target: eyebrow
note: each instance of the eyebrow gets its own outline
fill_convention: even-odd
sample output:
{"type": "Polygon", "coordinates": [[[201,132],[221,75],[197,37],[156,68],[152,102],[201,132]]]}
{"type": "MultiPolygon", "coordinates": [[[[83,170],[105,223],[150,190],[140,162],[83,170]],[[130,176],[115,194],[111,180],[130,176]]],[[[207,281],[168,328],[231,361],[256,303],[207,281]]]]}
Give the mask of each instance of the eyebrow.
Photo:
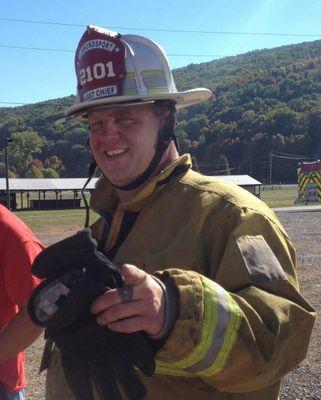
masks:
{"type": "Polygon", "coordinates": [[[129,117],[135,116],[135,114],[132,110],[128,110],[120,109],[119,110],[115,110],[115,116],[119,117],[120,116],[131,116],[129,117]]]}
{"type": "MultiPolygon", "coordinates": [[[[135,112],[129,109],[125,110],[127,109],[118,108],[120,109],[115,109],[114,112],[113,116],[116,118],[129,117],[134,118],[135,116],[135,112]]],[[[102,116],[98,119],[100,120],[103,120],[104,118],[102,116]]],[[[110,114],[109,116],[108,114],[107,118],[111,118],[110,114]]]]}

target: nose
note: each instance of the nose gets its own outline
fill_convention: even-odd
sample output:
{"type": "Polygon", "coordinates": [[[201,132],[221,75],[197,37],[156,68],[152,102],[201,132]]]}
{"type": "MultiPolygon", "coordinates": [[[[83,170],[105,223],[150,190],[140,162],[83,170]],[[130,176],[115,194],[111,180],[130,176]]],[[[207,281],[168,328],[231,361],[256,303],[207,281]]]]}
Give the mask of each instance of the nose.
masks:
{"type": "Polygon", "coordinates": [[[114,121],[110,119],[103,121],[101,128],[99,131],[99,136],[107,139],[117,137],[120,135],[120,132],[118,124],[114,121]]]}
{"type": "Polygon", "coordinates": [[[107,136],[119,136],[120,132],[118,124],[114,121],[113,120],[109,120],[104,124],[105,128],[104,131],[107,136]]]}

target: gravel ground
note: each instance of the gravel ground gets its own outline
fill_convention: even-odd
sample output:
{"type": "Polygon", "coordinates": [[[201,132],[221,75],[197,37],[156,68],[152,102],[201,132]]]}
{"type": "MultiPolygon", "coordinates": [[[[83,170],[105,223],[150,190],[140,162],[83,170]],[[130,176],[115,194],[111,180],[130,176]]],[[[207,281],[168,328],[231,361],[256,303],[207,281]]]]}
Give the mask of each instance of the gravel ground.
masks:
{"type": "Polygon", "coordinates": [[[295,370],[290,373],[283,379],[280,400],[321,400],[321,322],[320,318],[321,304],[321,212],[304,212],[278,212],[277,214],[292,240],[297,250],[297,262],[298,274],[301,286],[301,290],[304,296],[315,309],[317,312],[317,317],[313,332],[309,350],[307,357],[295,370]]]}
{"type": "MultiPolygon", "coordinates": [[[[321,304],[321,212],[306,212],[276,212],[279,218],[283,224],[292,240],[297,250],[297,260],[298,274],[303,295],[317,311],[318,317],[315,325],[307,358],[293,371],[283,379],[281,391],[280,400],[321,400],[321,322],[320,318],[321,304]]],[[[37,374],[43,343],[43,339],[39,338],[27,352],[26,361],[27,375],[29,383],[26,398],[28,400],[44,400],[44,389],[45,373],[37,374]]],[[[55,234],[43,232],[36,232],[43,242],[48,245],[62,238],[60,231],[55,234]]],[[[67,232],[64,237],[71,233],[67,232]]]]}

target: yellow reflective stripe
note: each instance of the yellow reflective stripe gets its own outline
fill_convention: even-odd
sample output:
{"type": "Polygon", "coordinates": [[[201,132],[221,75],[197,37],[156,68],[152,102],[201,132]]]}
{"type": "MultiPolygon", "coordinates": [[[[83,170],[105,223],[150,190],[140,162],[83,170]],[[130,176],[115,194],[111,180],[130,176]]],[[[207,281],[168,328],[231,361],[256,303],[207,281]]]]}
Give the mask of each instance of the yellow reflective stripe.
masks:
{"type": "Polygon", "coordinates": [[[229,294],[217,284],[206,278],[202,277],[203,288],[204,292],[204,316],[203,327],[200,342],[191,354],[183,359],[177,362],[169,364],[160,362],[157,362],[156,372],[162,374],[185,376],[208,376],[219,372],[225,364],[228,356],[235,342],[242,317],[242,312],[229,294]]]}
{"type": "Polygon", "coordinates": [[[173,368],[170,367],[169,364],[162,363],[158,361],[156,361],[156,373],[158,374],[174,376],[189,377],[194,377],[197,375],[194,373],[190,373],[183,369],[173,368]]]}
{"type": "Polygon", "coordinates": [[[164,71],[162,70],[144,70],[146,71],[141,71],[141,74],[143,78],[158,77],[164,77],[165,75],[164,71]]]}
{"type": "MultiPolygon", "coordinates": [[[[211,288],[203,282],[204,297],[205,301],[204,306],[204,318],[203,325],[200,342],[199,343],[191,354],[185,358],[179,361],[170,364],[171,368],[187,369],[200,361],[203,357],[207,350],[206,345],[210,345],[213,332],[215,332],[215,327],[217,322],[218,314],[218,304],[217,300],[215,296],[215,291],[212,293],[208,293],[211,288]]],[[[169,367],[168,363],[161,366],[164,368],[165,366],[169,367]]]]}
{"type": "Polygon", "coordinates": [[[126,75],[126,80],[129,79],[135,79],[135,72],[127,72],[126,75]]]}
{"type": "Polygon", "coordinates": [[[158,88],[154,87],[150,87],[152,88],[146,88],[148,89],[148,93],[153,94],[161,94],[168,93],[168,92],[167,88],[163,87],[158,88]]]}

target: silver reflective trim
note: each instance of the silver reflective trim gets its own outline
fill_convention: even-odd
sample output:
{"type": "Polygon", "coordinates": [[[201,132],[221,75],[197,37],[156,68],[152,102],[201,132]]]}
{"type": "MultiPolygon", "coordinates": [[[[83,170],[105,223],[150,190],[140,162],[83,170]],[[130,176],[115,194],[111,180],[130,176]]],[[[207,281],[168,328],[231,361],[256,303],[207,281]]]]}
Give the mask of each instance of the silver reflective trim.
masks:
{"type": "Polygon", "coordinates": [[[167,88],[167,83],[165,77],[144,77],[143,79],[146,87],[148,88],[155,87],[163,87],[167,88]]]}
{"type": "Polygon", "coordinates": [[[207,352],[203,358],[199,362],[188,368],[185,370],[192,373],[196,373],[204,370],[208,368],[213,364],[222,348],[226,334],[226,331],[229,325],[231,314],[230,306],[228,301],[227,294],[223,289],[216,285],[215,288],[217,299],[215,299],[217,303],[218,309],[217,325],[215,327],[215,333],[211,332],[213,335],[211,344],[207,352]]]}
{"type": "Polygon", "coordinates": [[[56,280],[47,286],[42,289],[36,298],[35,303],[35,313],[39,321],[42,322],[46,321],[55,314],[58,309],[56,303],[61,296],[67,297],[70,291],[68,287],[61,282],[56,280]]]}
{"type": "Polygon", "coordinates": [[[135,79],[131,79],[127,80],[127,78],[124,82],[124,91],[129,90],[137,89],[136,81],[135,79]]]}

